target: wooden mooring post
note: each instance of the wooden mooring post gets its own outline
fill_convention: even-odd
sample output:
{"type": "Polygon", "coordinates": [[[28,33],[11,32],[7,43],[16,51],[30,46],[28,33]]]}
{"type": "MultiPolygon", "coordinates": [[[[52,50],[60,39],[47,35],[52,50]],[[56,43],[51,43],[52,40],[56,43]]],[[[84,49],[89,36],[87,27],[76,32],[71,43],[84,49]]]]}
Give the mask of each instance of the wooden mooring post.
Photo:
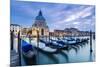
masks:
{"type": "Polygon", "coordinates": [[[92,55],[93,51],[92,46],[92,31],[90,31],[90,61],[92,61],[92,55]]]}
{"type": "Polygon", "coordinates": [[[39,31],[37,29],[37,55],[36,58],[37,56],[36,60],[37,58],[36,63],[37,65],[39,62],[39,49],[38,51],[39,47],[39,37],[40,39],[39,35],[39,31]]]}
{"type": "Polygon", "coordinates": [[[19,66],[21,66],[21,41],[20,34],[20,30],[18,33],[18,48],[19,60],[19,66]]]}
{"type": "Polygon", "coordinates": [[[14,50],[13,49],[14,42],[13,44],[14,41],[14,38],[13,31],[10,31],[10,43],[11,47],[10,45],[10,50],[14,50]]]}

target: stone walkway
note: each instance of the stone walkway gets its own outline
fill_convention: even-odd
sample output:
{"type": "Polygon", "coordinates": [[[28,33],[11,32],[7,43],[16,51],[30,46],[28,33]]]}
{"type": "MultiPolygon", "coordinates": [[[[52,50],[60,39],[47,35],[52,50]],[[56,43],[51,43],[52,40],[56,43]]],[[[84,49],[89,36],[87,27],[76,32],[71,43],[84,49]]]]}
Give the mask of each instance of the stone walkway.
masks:
{"type": "Polygon", "coordinates": [[[18,53],[17,53],[13,50],[11,50],[10,57],[11,57],[10,60],[10,65],[11,67],[18,66],[19,61],[18,58],[18,53]]]}

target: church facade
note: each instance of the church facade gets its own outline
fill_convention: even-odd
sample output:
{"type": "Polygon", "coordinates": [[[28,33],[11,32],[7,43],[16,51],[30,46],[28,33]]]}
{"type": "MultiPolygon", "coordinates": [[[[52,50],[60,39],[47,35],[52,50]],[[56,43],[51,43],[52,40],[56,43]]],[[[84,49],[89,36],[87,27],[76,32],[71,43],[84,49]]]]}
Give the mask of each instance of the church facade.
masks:
{"type": "Polygon", "coordinates": [[[39,33],[39,36],[49,36],[49,28],[44,17],[43,16],[42,11],[40,10],[38,15],[36,16],[34,24],[32,26],[32,36],[37,36],[39,33]]]}

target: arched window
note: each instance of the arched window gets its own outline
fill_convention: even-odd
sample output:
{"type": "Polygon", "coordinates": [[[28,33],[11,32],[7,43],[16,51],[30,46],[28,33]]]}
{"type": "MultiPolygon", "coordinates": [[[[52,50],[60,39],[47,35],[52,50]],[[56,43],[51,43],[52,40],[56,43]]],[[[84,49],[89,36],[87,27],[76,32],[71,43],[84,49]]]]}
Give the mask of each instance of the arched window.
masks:
{"type": "Polygon", "coordinates": [[[41,29],[41,35],[44,35],[44,29],[41,29]]]}

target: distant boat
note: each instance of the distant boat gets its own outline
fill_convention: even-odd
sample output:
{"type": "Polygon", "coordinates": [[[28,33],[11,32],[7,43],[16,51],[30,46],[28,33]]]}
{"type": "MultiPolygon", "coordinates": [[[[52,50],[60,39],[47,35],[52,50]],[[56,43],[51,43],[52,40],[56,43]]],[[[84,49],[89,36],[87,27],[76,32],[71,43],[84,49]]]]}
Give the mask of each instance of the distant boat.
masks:
{"type": "MultiPolygon", "coordinates": [[[[66,47],[67,46],[61,43],[56,42],[59,40],[56,40],[50,39],[51,41],[45,43],[46,45],[47,46],[52,48],[59,49],[66,47]]],[[[41,42],[43,42],[42,40],[41,42]]]]}
{"type": "MultiPolygon", "coordinates": [[[[66,47],[70,45],[75,45],[79,43],[86,42],[90,39],[87,38],[83,39],[75,38],[77,39],[71,38],[62,38],[64,39],[56,40],[50,39],[51,41],[55,43],[55,42],[62,45],[62,47],[65,46],[66,47]]],[[[59,46],[59,45],[58,44],[58,46],[59,46]]]]}
{"type": "Polygon", "coordinates": [[[47,46],[52,48],[59,49],[65,47],[61,44],[59,44],[55,42],[50,42],[46,44],[47,46]]]}
{"type": "Polygon", "coordinates": [[[75,39],[73,38],[63,38],[64,40],[71,41],[75,41],[75,39]]]}
{"type": "Polygon", "coordinates": [[[66,39],[59,40],[52,40],[51,38],[51,41],[58,43],[56,44],[61,44],[62,46],[63,48],[63,46],[66,47],[68,46],[66,45],[75,44],[76,42],[76,40],[75,39],[71,40],[72,39],[67,39],[65,40],[67,41],[63,41],[66,39]]]}

